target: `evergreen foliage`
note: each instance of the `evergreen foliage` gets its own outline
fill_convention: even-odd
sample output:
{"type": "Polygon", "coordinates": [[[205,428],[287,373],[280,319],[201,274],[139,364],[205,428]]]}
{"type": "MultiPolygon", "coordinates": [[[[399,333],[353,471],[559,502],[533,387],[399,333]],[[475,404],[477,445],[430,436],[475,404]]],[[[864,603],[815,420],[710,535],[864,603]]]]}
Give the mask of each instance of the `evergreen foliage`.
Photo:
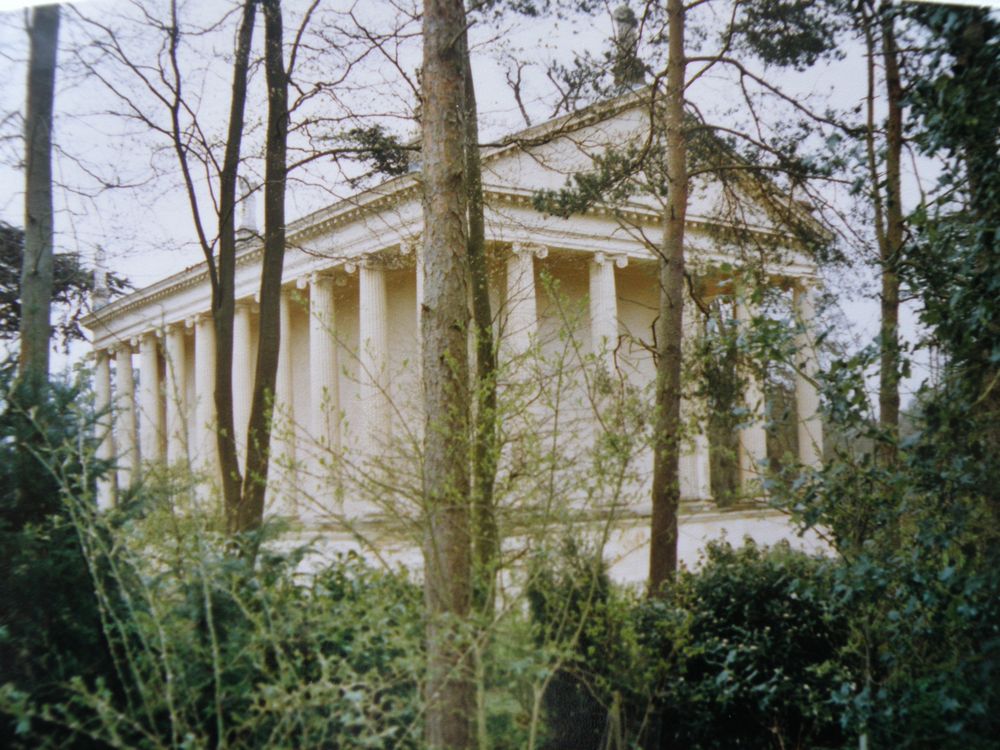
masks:
{"type": "Polygon", "coordinates": [[[529,596],[539,645],[561,643],[567,648],[546,691],[547,748],[670,747],[715,748],[842,747],[847,741],[831,699],[850,674],[838,658],[848,639],[848,617],[834,593],[836,561],[809,557],[782,545],[768,551],[749,542],[738,549],[723,541],[709,545],[701,569],[682,572],[666,598],[641,601],[608,586],[600,561],[571,549],[559,562],[547,560],[549,572],[536,578],[529,596]]]}
{"type": "MultiPolygon", "coordinates": [[[[108,469],[91,460],[88,432],[92,419],[81,383],[55,383],[25,398],[24,390],[31,385],[15,382],[13,365],[7,362],[0,370],[0,596],[0,684],[44,702],[57,703],[68,699],[67,685],[71,678],[92,679],[100,674],[110,676],[110,656],[101,631],[97,600],[67,500],[73,497],[89,498],[96,475],[108,469]],[[31,409],[20,406],[27,401],[31,409]]],[[[28,731],[30,726],[0,706],[0,745],[6,747],[37,746],[28,731]]],[[[74,747],[91,746],[55,725],[44,724],[45,733],[74,747]]]]}
{"type": "MultiPolygon", "coordinates": [[[[79,255],[72,253],[58,253],[53,256],[53,302],[58,314],[54,327],[55,338],[64,349],[73,341],[81,341],[85,338],[78,322],[89,310],[90,295],[94,292],[94,270],[85,266],[79,255]]],[[[24,252],[24,234],[22,230],[0,221],[0,340],[12,341],[18,336],[21,312],[20,301],[20,273],[24,252]]],[[[112,295],[118,295],[130,289],[132,285],[122,276],[109,271],[107,275],[108,292],[112,295]]]]}

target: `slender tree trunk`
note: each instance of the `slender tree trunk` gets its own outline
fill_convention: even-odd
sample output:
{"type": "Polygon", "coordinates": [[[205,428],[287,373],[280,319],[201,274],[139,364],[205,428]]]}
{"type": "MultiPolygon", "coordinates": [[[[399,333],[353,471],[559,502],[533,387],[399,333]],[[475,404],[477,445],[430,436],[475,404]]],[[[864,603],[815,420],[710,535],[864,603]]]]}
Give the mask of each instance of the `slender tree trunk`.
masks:
{"type": "Polygon", "coordinates": [[[247,439],[246,471],[243,480],[243,501],[237,517],[238,530],[244,531],[258,528],[262,522],[269,461],[269,449],[273,411],[273,404],[280,346],[280,312],[281,286],[285,246],[285,199],[287,168],[288,101],[288,79],[283,60],[283,25],[280,0],[261,0],[265,21],[265,69],[268,94],[268,113],[265,168],[264,209],[265,216],[264,251],[261,269],[259,343],[247,439]]]}
{"type": "Polygon", "coordinates": [[[245,0],[239,32],[233,71],[232,95],[226,146],[220,178],[219,199],[219,228],[218,283],[213,289],[212,310],[215,332],[215,379],[214,396],[217,418],[217,443],[222,479],[223,498],[228,531],[232,534],[241,530],[239,509],[242,504],[242,479],[236,450],[232,385],[235,265],[236,247],[235,214],[237,182],[247,90],[247,79],[257,0],[245,0]]]}
{"type": "Polygon", "coordinates": [[[425,421],[423,487],[426,528],[424,552],[427,629],[426,738],[430,748],[464,749],[473,745],[472,720],[475,708],[475,691],[469,655],[460,634],[460,623],[468,618],[471,604],[471,545],[469,523],[469,474],[468,311],[467,218],[465,91],[464,44],[465,14],[462,0],[429,0],[424,5],[423,28],[424,39],[422,144],[424,239],[423,272],[422,357],[425,421]]]}
{"type": "Polygon", "coordinates": [[[34,388],[44,385],[48,378],[51,329],[50,316],[53,280],[53,212],[51,162],[51,140],[54,105],[54,93],[60,14],[58,5],[36,7],[32,12],[29,33],[30,46],[25,125],[26,164],[24,252],[21,272],[20,375],[23,382],[34,388]]]}
{"type": "Polygon", "coordinates": [[[653,441],[654,452],[649,587],[651,597],[663,594],[665,583],[673,579],[677,565],[678,510],[680,498],[679,482],[682,313],[683,302],[685,221],[688,196],[686,153],[686,139],[684,131],[684,95],[685,73],[684,32],[685,12],[683,0],[668,0],[668,57],[666,81],[665,120],[667,150],[666,159],[668,191],[664,220],[664,235],[659,267],[660,295],[659,314],[656,325],[657,352],[656,419],[653,441]]]}
{"type": "MultiPolygon", "coordinates": [[[[903,145],[902,108],[903,96],[894,27],[894,9],[884,3],[881,12],[882,51],[885,74],[887,114],[886,132],[885,225],[884,242],[880,244],[880,262],[882,279],[881,304],[879,407],[881,426],[889,431],[894,438],[898,436],[900,403],[899,385],[900,381],[899,307],[900,284],[898,270],[904,235],[904,222],[901,181],[901,158],[903,145]]],[[[896,440],[880,445],[885,461],[894,461],[896,454],[896,440]]]]}
{"type": "Polygon", "coordinates": [[[465,139],[466,189],[468,204],[468,258],[470,270],[476,353],[475,391],[476,409],[474,420],[472,521],[474,561],[474,589],[477,609],[490,614],[494,607],[496,577],[499,555],[499,537],[494,505],[494,488],[496,472],[497,428],[497,356],[492,325],[492,313],[486,252],[483,194],[478,134],[478,112],[468,42],[467,32],[463,37],[465,100],[465,139]]]}

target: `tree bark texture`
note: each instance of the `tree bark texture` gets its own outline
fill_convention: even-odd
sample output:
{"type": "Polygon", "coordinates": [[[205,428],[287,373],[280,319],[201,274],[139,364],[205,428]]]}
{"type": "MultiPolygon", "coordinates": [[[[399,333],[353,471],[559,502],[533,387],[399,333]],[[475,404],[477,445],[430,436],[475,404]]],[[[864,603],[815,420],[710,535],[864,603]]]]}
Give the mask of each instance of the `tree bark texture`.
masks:
{"type": "Polygon", "coordinates": [[[237,183],[247,91],[247,78],[257,0],[245,0],[237,40],[237,47],[233,70],[232,94],[226,146],[220,178],[219,197],[219,218],[218,284],[213,288],[212,311],[215,330],[215,376],[214,395],[217,423],[217,442],[227,527],[230,533],[241,530],[242,483],[235,437],[233,393],[233,345],[235,302],[234,290],[235,284],[236,230],[235,212],[237,183]]]}
{"type": "Polygon", "coordinates": [[[474,384],[476,407],[474,418],[472,527],[474,560],[474,589],[477,608],[487,613],[492,613],[499,555],[499,536],[494,505],[497,445],[497,354],[493,332],[486,247],[481,165],[478,138],[478,113],[467,33],[463,37],[463,56],[465,95],[465,137],[466,191],[468,203],[468,260],[470,271],[476,354],[476,368],[474,384]]]}
{"type": "MultiPolygon", "coordinates": [[[[887,113],[886,131],[885,224],[884,240],[880,245],[881,283],[880,378],[879,391],[880,423],[894,438],[898,436],[900,404],[899,386],[900,382],[899,306],[900,284],[898,270],[904,235],[904,217],[902,204],[901,163],[903,144],[902,108],[903,95],[894,25],[894,9],[886,3],[881,10],[882,51],[885,76],[887,113]]],[[[896,440],[881,445],[884,459],[892,461],[896,454],[896,440]]]]}
{"type": "Polygon", "coordinates": [[[280,320],[281,286],[285,248],[285,201],[287,165],[288,104],[288,79],[283,60],[283,25],[280,0],[260,0],[265,18],[265,70],[268,95],[268,113],[265,167],[264,208],[265,217],[263,258],[261,267],[259,341],[247,438],[246,472],[243,481],[242,501],[236,521],[238,531],[257,529],[262,522],[269,464],[269,449],[280,346],[280,320]]]}
{"type": "Polygon", "coordinates": [[[33,8],[29,31],[30,46],[25,125],[26,168],[24,252],[21,272],[20,377],[27,383],[42,384],[48,380],[51,330],[50,317],[53,280],[53,233],[54,229],[51,162],[54,95],[60,13],[57,4],[33,8]]]}
{"type": "Polygon", "coordinates": [[[669,0],[667,4],[668,24],[668,55],[665,104],[667,199],[664,220],[664,238],[659,264],[660,301],[656,330],[657,360],[656,395],[656,420],[653,439],[654,457],[650,554],[649,591],[651,596],[662,595],[665,584],[673,579],[677,564],[678,511],[680,496],[679,484],[682,314],[683,307],[685,222],[688,197],[688,183],[684,126],[684,95],[685,73],[684,32],[685,10],[682,0],[669,0]]]}
{"type": "Polygon", "coordinates": [[[471,604],[471,548],[468,499],[469,491],[468,295],[466,149],[464,44],[465,18],[463,0],[429,0],[424,5],[423,28],[424,33],[422,137],[424,241],[423,253],[422,361],[425,420],[423,486],[426,521],[424,552],[427,629],[426,737],[429,747],[455,750],[472,747],[475,692],[468,649],[462,646],[461,625],[468,617],[471,604]]]}

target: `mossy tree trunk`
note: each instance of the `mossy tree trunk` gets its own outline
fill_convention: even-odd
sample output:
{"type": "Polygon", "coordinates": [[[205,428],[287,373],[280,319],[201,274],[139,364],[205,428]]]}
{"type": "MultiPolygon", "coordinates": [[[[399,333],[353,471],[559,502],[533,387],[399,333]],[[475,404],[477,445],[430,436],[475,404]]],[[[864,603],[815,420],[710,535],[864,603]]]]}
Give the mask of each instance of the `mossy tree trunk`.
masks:
{"type": "Polygon", "coordinates": [[[424,566],[427,625],[426,739],[429,747],[459,750],[473,746],[472,720],[475,706],[475,690],[468,650],[463,645],[460,628],[470,614],[472,585],[469,504],[470,482],[468,336],[468,188],[466,182],[465,10],[462,0],[429,0],[424,7],[423,23],[422,122],[423,208],[424,223],[423,250],[422,370],[425,419],[424,444],[423,495],[425,519],[424,566]]]}
{"type": "Polygon", "coordinates": [[[684,129],[684,110],[685,64],[684,35],[685,9],[682,0],[669,0],[667,4],[668,24],[668,55],[665,103],[667,196],[664,219],[664,235],[659,261],[659,314],[656,324],[657,369],[656,384],[656,419],[653,438],[654,456],[649,582],[650,596],[662,595],[665,584],[673,579],[677,566],[678,510],[680,499],[679,468],[681,421],[680,417],[683,292],[685,268],[684,240],[688,192],[686,141],[684,129]]]}
{"type": "Polygon", "coordinates": [[[51,328],[50,317],[53,282],[53,210],[51,161],[55,82],[60,14],[59,5],[48,5],[33,9],[28,31],[30,44],[24,133],[25,139],[25,217],[24,250],[21,272],[21,306],[19,363],[22,382],[37,390],[48,381],[51,328]]]}

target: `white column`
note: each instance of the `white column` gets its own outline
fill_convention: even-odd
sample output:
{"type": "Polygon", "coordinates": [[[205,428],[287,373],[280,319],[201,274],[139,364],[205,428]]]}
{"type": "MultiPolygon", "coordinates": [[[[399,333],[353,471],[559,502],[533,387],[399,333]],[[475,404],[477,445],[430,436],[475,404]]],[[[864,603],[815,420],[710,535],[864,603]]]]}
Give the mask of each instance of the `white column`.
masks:
{"type": "Polygon", "coordinates": [[[192,452],[193,464],[211,480],[217,480],[218,474],[216,427],[216,415],[214,399],[215,373],[215,336],[213,319],[208,313],[198,317],[195,326],[195,357],[196,435],[192,452]]]}
{"type": "MultiPolygon", "coordinates": [[[[697,394],[699,383],[688,382],[684,390],[687,395],[681,400],[681,417],[687,431],[687,437],[682,443],[680,461],[680,477],[681,497],[686,500],[707,501],[712,499],[708,431],[708,411],[706,403],[697,394]]],[[[684,297],[682,350],[685,354],[685,375],[690,378],[701,378],[701,369],[693,359],[693,354],[699,340],[704,334],[703,319],[697,307],[686,293],[684,297]]]]}
{"type": "Polygon", "coordinates": [[[537,300],[534,269],[534,257],[543,258],[547,256],[547,247],[515,243],[507,262],[507,282],[505,347],[511,357],[523,354],[531,348],[536,336],[538,323],[537,310],[537,300]]]}
{"type": "Polygon", "coordinates": [[[293,404],[292,321],[292,299],[290,290],[282,289],[280,300],[280,340],[275,390],[274,413],[271,442],[274,476],[279,477],[282,484],[290,486],[294,483],[294,442],[295,418],[293,404]]]}
{"type": "Polygon", "coordinates": [[[183,324],[179,323],[167,327],[165,339],[165,380],[167,459],[168,463],[187,462],[188,457],[187,452],[186,396],[187,392],[185,331],[183,324]]]}
{"type": "Polygon", "coordinates": [[[134,377],[131,359],[132,355],[130,343],[122,343],[116,350],[116,392],[115,396],[116,412],[115,416],[118,471],[118,486],[120,490],[126,490],[138,476],[139,459],[134,398],[134,377]]]}
{"type": "MultiPolygon", "coordinates": [[[[746,426],[739,431],[739,463],[741,487],[744,493],[750,496],[759,496],[762,492],[760,481],[760,470],[767,457],[766,432],[764,421],[764,391],[755,367],[744,366],[742,372],[746,385],[744,396],[744,404],[748,413],[746,426]]],[[[741,295],[736,302],[736,317],[742,332],[746,332],[756,311],[749,301],[741,295]]]]}
{"type": "Polygon", "coordinates": [[[364,263],[359,270],[359,366],[361,411],[363,418],[361,439],[369,452],[374,452],[389,437],[391,412],[388,388],[388,342],[387,297],[384,272],[370,263],[364,263]]]}
{"type": "Polygon", "coordinates": [[[249,302],[237,302],[235,306],[234,325],[232,388],[235,441],[240,469],[245,469],[246,454],[246,438],[250,412],[255,365],[251,335],[251,319],[252,307],[249,302]]]}
{"type": "Polygon", "coordinates": [[[589,287],[592,346],[595,356],[610,371],[614,369],[614,352],[618,342],[617,294],[614,267],[623,268],[627,265],[627,257],[621,256],[614,258],[602,252],[596,252],[590,265],[589,287]]]}
{"type": "Polygon", "coordinates": [[[794,303],[798,325],[798,332],[796,337],[797,361],[795,389],[797,412],[799,461],[806,466],[817,467],[822,464],[823,452],[823,432],[820,409],[820,400],[815,378],[818,370],[814,331],[815,311],[814,288],[807,282],[800,282],[794,289],[794,303]]]}
{"type": "MultiPolygon", "coordinates": [[[[111,383],[110,362],[108,352],[104,350],[95,350],[95,369],[94,380],[96,421],[95,426],[98,443],[96,457],[103,462],[110,462],[114,457],[114,448],[111,415],[111,383]]],[[[110,472],[97,482],[97,507],[102,510],[112,507],[114,503],[114,482],[110,472]]]]}
{"type": "Polygon", "coordinates": [[[163,458],[162,442],[163,430],[161,414],[162,403],[158,343],[156,333],[150,332],[141,336],[139,349],[140,369],[140,396],[139,405],[140,447],[142,459],[145,463],[160,462],[163,458]]]}
{"type": "Polygon", "coordinates": [[[310,358],[310,400],[312,415],[312,434],[322,447],[338,452],[340,447],[339,412],[339,366],[337,346],[333,279],[328,276],[315,276],[310,287],[310,332],[309,336],[310,358]]]}

